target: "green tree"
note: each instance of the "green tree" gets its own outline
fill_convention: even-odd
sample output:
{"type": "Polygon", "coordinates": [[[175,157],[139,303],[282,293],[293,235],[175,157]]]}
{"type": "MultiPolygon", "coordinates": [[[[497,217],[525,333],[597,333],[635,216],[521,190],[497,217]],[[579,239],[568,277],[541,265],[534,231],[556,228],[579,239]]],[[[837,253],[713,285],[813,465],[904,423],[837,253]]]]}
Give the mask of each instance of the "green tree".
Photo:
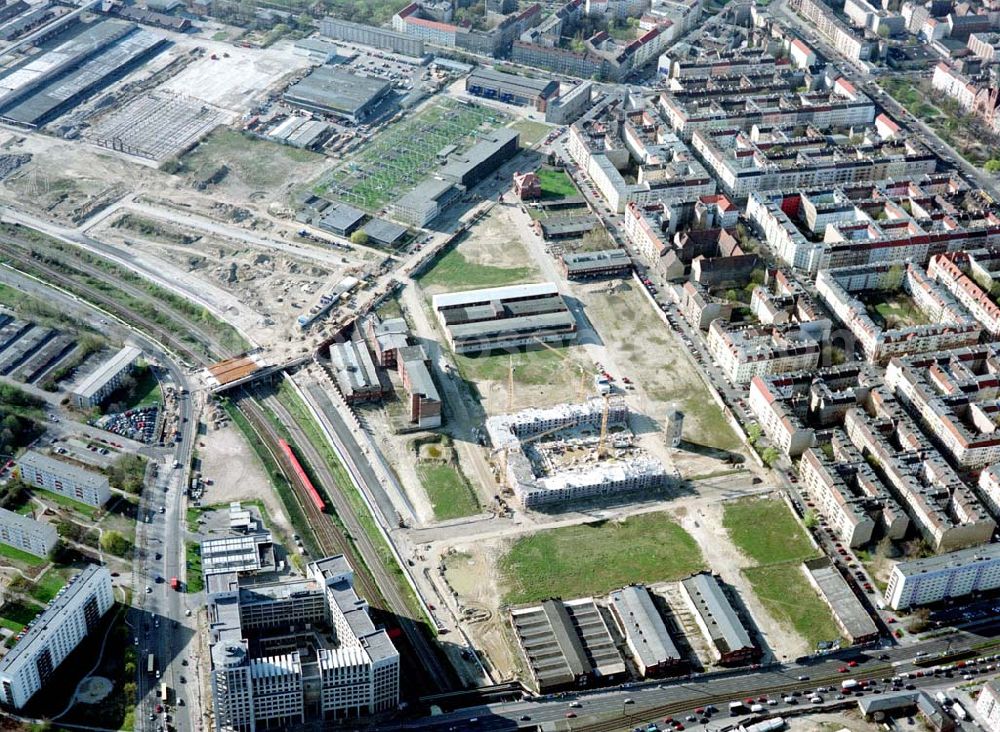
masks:
{"type": "Polygon", "coordinates": [[[772,467],[779,458],[780,454],[776,447],[770,446],[763,450],[760,455],[763,462],[767,467],[772,467]]]}
{"type": "Polygon", "coordinates": [[[760,425],[756,423],[752,423],[747,429],[748,442],[751,446],[755,445],[762,435],[762,429],[760,425]]]}
{"type": "Polygon", "coordinates": [[[350,237],[350,241],[354,244],[360,246],[367,245],[369,238],[367,233],[360,229],[353,232],[350,237]]]}
{"type": "Polygon", "coordinates": [[[804,524],[807,529],[815,528],[818,524],[818,516],[814,510],[808,510],[804,516],[804,524]]]}
{"type": "Polygon", "coordinates": [[[124,558],[128,556],[132,548],[132,544],[124,535],[117,531],[110,530],[103,533],[100,540],[100,546],[102,550],[115,556],[124,558]]]}
{"type": "Polygon", "coordinates": [[[989,159],[984,165],[983,167],[986,173],[994,174],[1000,171],[1000,159],[989,159]]]}

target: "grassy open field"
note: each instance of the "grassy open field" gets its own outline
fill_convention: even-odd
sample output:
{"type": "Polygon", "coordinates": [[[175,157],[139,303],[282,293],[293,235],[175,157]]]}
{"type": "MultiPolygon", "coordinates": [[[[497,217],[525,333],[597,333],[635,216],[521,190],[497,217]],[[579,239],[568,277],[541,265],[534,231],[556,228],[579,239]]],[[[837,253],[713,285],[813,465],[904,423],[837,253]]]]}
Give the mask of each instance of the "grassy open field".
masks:
{"type": "Polygon", "coordinates": [[[40,498],[45,501],[57,504],[81,514],[92,521],[96,512],[101,509],[73,500],[60,494],[54,493],[41,488],[32,486],[31,491],[40,498]]]}
{"type": "Polygon", "coordinates": [[[521,119],[511,124],[510,127],[517,130],[520,134],[520,143],[522,147],[530,147],[541,140],[546,137],[553,128],[553,126],[547,124],[526,119],[521,119]]]}
{"type": "Polygon", "coordinates": [[[523,282],[536,274],[537,270],[533,266],[511,267],[501,267],[483,264],[472,261],[457,248],[453,248],[437,260],[433,267],[418,279],[422,286],[437,286],[450,291],[457,291],[507,285],[523,282]]]}
{"type": "Polygon", "coordinates": [[[186,592],[191,593],[196,593],[204,590],[204,582],[202,574],[202,562],[199,547],[197,543],[188,541],[185,546],[186,552],[187,573],[186,576],[186,592]]]}
{"type": "Polygon", "coordinates": [[[43,564],[46,560],[29,553],[10,546],[5,544],[0,544],[0,557],[8,559],[21,565],[32,566],[43,564]]]}
{"type": "Polygon", "coordinates": [[[542,191],[543,198],[552,199],[559,199],[578,195],[578,192],[573,182],[565,172],[561,170],[542,168],[538,173],[542,191]]]}
{"type": "Polygon", "coordinates": [[[507,119],[501,112],[476,105],[462,105],[449,101],[438,101],[392,125],[377,134],[346,162],[323,176],[313,189],[319,194],[328,194],[369,211],[377,210],[386,203],[405,194],[422,181],[436,164],[438,152],[450,144],[463,149],[471,146],[479,134],[494,129],[507,119]]]}
{"type": "Polygon", "coordinates": [[[29,593],[31,597],[40,602],[46,604],[52,600],[61,588],[65,585],[67,580],[57,571],[50,568],[42,577],[35,582],[29,593]]]}
{"type": "Polygon", "coordinates": [[[772,615],[783,624],[792,625],[813,648],[821,641],[837,641],[840,637],[840,633],[832,618],[829,608],[819,597],[804,575],[798,561],[744,569],[743,572],[753,587],[754,592],[772,615]]]}
{"type": "Polygon", "coordinates": [[[480,512],[480,506],[471,487],[468,482],[455,466],[448,464],[421,463],[417,467],[418,475],[432,505],[436,520],[445,520],[472,515],[480,512]]]}
{"type": "Polygon", "coordinates": [[[863,299],[867,312],[877,326],[889,329],[929,324],[929,320],[926,316],[907,294],[900,292],[887,296],[863,299]]]}
{"type": "Polygon", "coordinates": [[[723,524],[733,541],[749,558],[762,565],[791,561],[798,561],[819,555],[816,550],[783,501],[775,498],[749,498],[736,501],[726,502],[724,506],[723,524]]]}
{"type": "Polygon", "coordinates": [[[27,623],[31,622],[34,618],[42,609],[42,607],[26,603],[19,600],[11,600],[0,606],[0,625],[14,631],[15,633],[20,631],[27,623]]]}
{"type": "Polygon", "coordinates": [[[183,170],[197,177],[210,173],[221,165],[226,165],[234,176],[247,186],[256,189],[266,189],[276,187],[285,182],[296,165],[318,163],[323,160],[323,156],[317,153],[250,137],[228,127],[219,127],[211,133],[190,153],[183,160],[183,170]]]}
{"type": "Polygon", "coordinates": [[[590,595],[600,595],[628,583],[665,581],[681,578],[704,568],[704,560],[694,539],[665,513],[650,513],[632,517],[623,522],[603,522],[546,530],[517,540],[499,563],[506,603],[519,604],[556,596],[568,599],[590,595]]]}

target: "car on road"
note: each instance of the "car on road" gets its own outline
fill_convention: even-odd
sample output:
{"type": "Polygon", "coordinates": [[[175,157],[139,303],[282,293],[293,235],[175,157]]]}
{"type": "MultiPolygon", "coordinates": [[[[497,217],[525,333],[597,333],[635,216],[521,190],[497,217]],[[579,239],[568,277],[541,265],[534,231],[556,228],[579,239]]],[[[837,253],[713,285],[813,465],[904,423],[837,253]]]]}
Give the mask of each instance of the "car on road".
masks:
{"type": "Polygon", "coordinates": [[[565,714],[566,719],[567,718],[576,718],[576,713],[572,711],[570,711],[565,714]]]}
{"type": "Polygon", "coordinates": [[[147,585],[145,590],[147,594],[149,594],[153,591],[151,586],[147,585]]]}

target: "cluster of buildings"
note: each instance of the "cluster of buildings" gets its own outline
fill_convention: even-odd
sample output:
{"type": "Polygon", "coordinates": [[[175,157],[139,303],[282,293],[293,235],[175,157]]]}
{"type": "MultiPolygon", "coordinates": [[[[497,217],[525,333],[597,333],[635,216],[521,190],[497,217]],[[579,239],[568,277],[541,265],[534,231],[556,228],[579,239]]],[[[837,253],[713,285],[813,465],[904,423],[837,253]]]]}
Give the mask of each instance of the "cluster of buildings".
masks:
{"type": "Polygon", "coordinates": [[[699,573],[678,582],[678,607],[670,607],[664,597],[643,585],[630,585],[614,591],[600,604],[593,597],[570,600],[550,599],[534,605],[510,609],[511,624],[538,691],[544,693],[618,682],[633,676],[652,678],[685,673],[689,668],[689,658],[679,649],[677,624],[664,619],[676,613],[690,614],[719,665],[734,666],[752,662],[760,658],[762,649],[752,636],[753,631],[731,601],[721,579],[709,573],[699,573]]]}
{"type": "Polygon", "coordinates": [[[358,322],[350,338],[330,344],[327,367],[336,388],[347,403],[351,404],[382,400],[394,392],[393,386],[386,373],[393,370],[397,373],[406,396],[408,421],[412,429],[434,429],[442,424],[442,399],[433,378],[430,360],[423,346],[412,343],[408,323],[402,318],[380,319],[373,314],[358,322]]]}
{"type": "Polygon", "coordinates": [[[201,543],[208,615],[209,673],[215,728],[220,732],[290,726],[316,721],[344,721],[396,709],[400,692],[400,657],[385,629],[373,624],[368,603],[354,591],[354,572],[344,555],[310,561],[303,576],[278,573],[271,535],[235,503],[230,509],[231,523],[238,532],[201,543]]]}
{"type": "Polygon", "coordinates": [[[114,604],[112,581],[109,571],[103,566],[89,565],[64,586],[40,614],[20,632],[13,647],[0,661],[0,702],[9,709],[21,710],[46,684],[50,683],[60,666],[85,639],[99,629],[102,619],[114,604]]]}
{"type": "Polygon", "coordinates": [[[563,504],[595,497],[620,495],[626,493],[659,488],[667,484],[668,474],[662,463],[635,449],[612,460],[605,460],[598,454],[595,460],[584,460],[582,465],[554,466],[537,457],[529,445],[563,430],[573,430],[593,434],[599,430],[626,428],[628,424],[628,408],[620,398],[606,398],[595,398],[580,404],[564,404],[549,408],[532,408],[511,414],[494,416],[486,420],[485,429],[493,448],[501,454],[501,478],[525,508],[563,504]]]}

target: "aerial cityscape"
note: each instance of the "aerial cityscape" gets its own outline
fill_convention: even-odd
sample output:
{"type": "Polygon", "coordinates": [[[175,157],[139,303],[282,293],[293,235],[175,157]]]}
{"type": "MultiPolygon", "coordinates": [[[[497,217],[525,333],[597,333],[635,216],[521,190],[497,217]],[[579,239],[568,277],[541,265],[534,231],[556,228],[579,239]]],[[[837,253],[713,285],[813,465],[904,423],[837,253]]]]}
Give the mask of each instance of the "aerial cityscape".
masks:
{"type": "Polygon", "coordinates": [[[1000,732],[1000,2],[978,0],[0,0],[0,731],[250,732],[269,730],[643,732],[1000,732]]]}

